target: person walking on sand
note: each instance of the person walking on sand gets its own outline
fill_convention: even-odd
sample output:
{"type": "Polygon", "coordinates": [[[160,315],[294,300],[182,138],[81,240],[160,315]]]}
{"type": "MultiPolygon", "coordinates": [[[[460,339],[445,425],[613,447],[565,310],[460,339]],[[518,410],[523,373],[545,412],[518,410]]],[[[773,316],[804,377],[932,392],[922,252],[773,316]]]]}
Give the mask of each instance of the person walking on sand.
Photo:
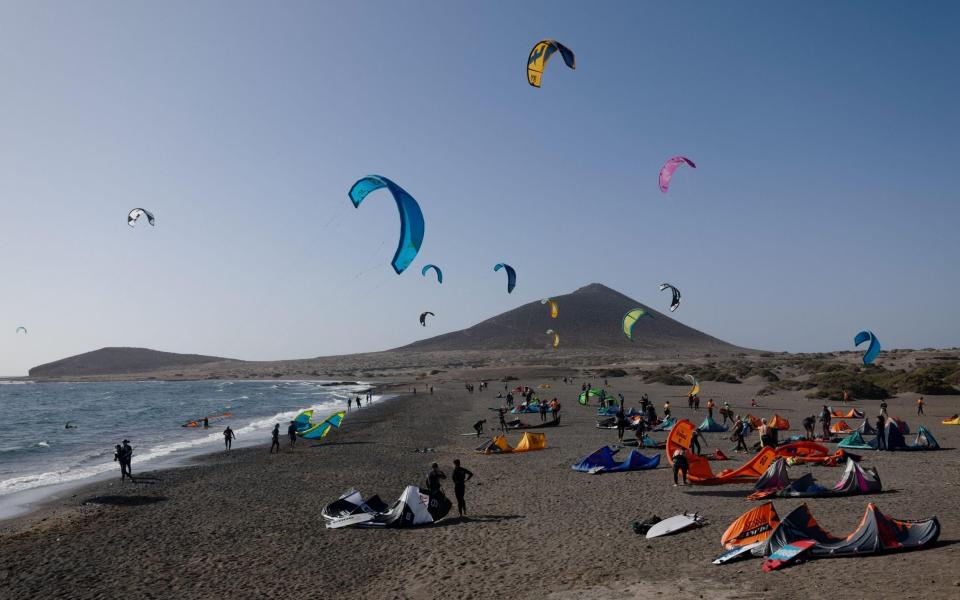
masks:
{"type": "Polygon", "coordinates": [[[439,466],[437,463],[433,463],[430,470],[427,475],[426,480],[427,488],[430,495],[433,495],[438,493],[442,493],[442,486],[439,480],[446,479],[446,474],[439,470],[439,466]]]}
{"type": "Polygon", "coordinates": [[[922,396],[917,399],[917,416],[924,415],[924,406],[925,402],[923,397],[922,396]]]}
{"type": "Polygon", "coordinates": [[[706,407],[708,414],[708,418],[712,420],[713,412],[713,410],[715,406],[713,399],[708,399],[706,406],[706,407]]]}
{"type": "Polygon", "coordinates": [[[699,456],[702,452],[701,440],[705,441],[700,430],[694,429],[691,440],[691,446],[690,448],[691,452],[699,456]]]}
{"type": "Polygon", "coordinates": [[[471,479],[474,475],[472,472],[461,466],[460,459],[454,459],[454,468],[451,475],[454,485],[454,490],[457,503],[458,511],[460,518],[466,515],[465,490],[465,483],[471,479]]]}
{"type": "Polygon", "coordinates": [[[673,454],[673,474],[674,486],[681,485],[687,486],[687,474],[689,465],[683,449],[677,448],[673,454]],[[678,482],[678,474],[682,474],[682,484],[678,482]]]}
{"type": "Polygon", "coordinates": [[[272,441],[270,451],[271,455],[275,447],[278,454],[280,452],[279,431],[280,423],[276,423],[272,431],[272,441]]]}
{"type": "Polygon", "coordinates": [[[297,432],[296,425],[295,421],[290,421],[288,428],[288,440],[289,448],[292,449],[294,448],[297,437],[297,432]]]}
{"type": "Polygon", "coordinates": [[[618,409],[615,416],[616,426],[617,430],[618,441],[622,446],[624,433],[627,425],[627,421],[622,405],[618,409]]]}
{"type": "Polygon", "coordinates": [[[849,399],[849,392],[845,389],[843,389],[842,394],[842,404],[846,405],[849,399]]]}
{"type": "Polygon", "coordinates": [[[231,450],[232,444],[232,440],[236,437],[235,434],[229,425],[228,425],[223,432],[226,450],[231,450]]]}
{"type": "Polygon", "coordinates": [[[474,430],[476,431],[476,435],[478,439],[483,431],[484,424],[486,423],[485,418],[484,420],[480,420],[476,422],[473,426],[474,430]]]}

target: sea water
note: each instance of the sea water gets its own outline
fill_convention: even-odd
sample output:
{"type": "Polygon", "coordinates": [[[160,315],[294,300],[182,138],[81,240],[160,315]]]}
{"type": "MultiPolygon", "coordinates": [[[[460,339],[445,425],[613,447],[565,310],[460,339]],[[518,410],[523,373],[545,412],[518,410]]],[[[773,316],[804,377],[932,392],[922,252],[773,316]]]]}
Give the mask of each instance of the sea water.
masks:
{"type": "Polygon", "coordinates": [[[271,427],[280,422],[283,437],[289,421],[304,409],[314,409],[319,417],[346,408],[346,399],[361,395],[370,387],[365,384],[335,384],[319,381],[166,381],[56,383],[0,382],[0,503],[8,496],[29,490],[88,480],[115,471],[119,477],[119,465],[113,459],[116,444],[127,438],[133,447],[133,473],[170,464],[192,455],[224,449],[223,429],[229,424],[236,434],[235,447],[259,444],[269,447],[271,427]],[[209,429],[182,427],[183,423],[226,412],[233,413],[230,417],[211,420],[209,429]]]}

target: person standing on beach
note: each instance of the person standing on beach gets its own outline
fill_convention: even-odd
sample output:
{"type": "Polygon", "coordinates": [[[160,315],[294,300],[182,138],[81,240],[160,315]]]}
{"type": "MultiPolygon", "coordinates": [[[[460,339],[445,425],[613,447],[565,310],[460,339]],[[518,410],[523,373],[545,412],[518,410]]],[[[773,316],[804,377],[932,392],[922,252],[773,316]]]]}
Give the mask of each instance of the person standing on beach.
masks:
{"type": "Polygon", "coordinates": [[[706,407],[708,414],[708,418],[712,420],[713,412],[713,410],[715,406],[715,404],[712,398],[707,401],[706,407]]]}
{"type": "Polygon", "coordinates": [[[701,440],[703,440],[702,434],[698,429],[694,429],[691,440],[691,446],[690,448],[691,452],[697,455],[701,455],[702,451],[701,440]]]}
{"type": "Polygon", "coordinates": [[[683,449],[679,448],[673,452],[673,474],[674,486],[681,485],[687,486],[687,474],[689,465],[683,449]],[[682,484],[679,484],[678,479],[678,474],[682,474],[682,484]]]}
{"type": "Polygon", "coordinates": [[[502,432],[506,432],[506,424],[504,414],[505,416],[505,411],[502,407],[497,409],[499,421],[499,425],[502,432]]]}
{"type": "Polygon", "coordinates": [[[131,465],[132,467],[132,461],[133,449],[130,445],[129,440],[125,439],[122,441],[121,456],[121,470],[125,468],[127,477],[133,479],[131,465]]]}
{"type": "Polygon", "coordinates": [[[426,477],[427,488],[431,496],[438,493],[442,493],[442,487],[440,481],[442,479],[446,479],[446,474],[439,470],[439,465],[436,463],[432,463],[431,468],[426,477]]]}
{"type": "Polygon", "coordinates": [[[925,402],[923,397],[922,396],[917,399],[917,416],[924,415],[924,408],[925,402]]]}
{"type": "Polygon", "coordinates": [[[288,432],[289,448],[293,449],[297,438],[296,431],[297,433],[296,425],[295,421],[290,421],[288,428],[288,432]]]}
{"type": "Polygon", "coordinates": [[[745,431],[748,431],[747,427],[749,427],[745,421],[738,415],[734,427],[734,436],[737,443],[735,450],[737,452],[747,452],[748,450],[745,441],[745,431]]]}
{"type": "Polygon", "coordinates": [[[478,439],[483,431],[483,427],[486,422],[485,420],[481,420],[476,422],[473,426],[476,432],[476,435],[478,439]]]}
{"type": "Polygon", "coordinates": [[[881,416],[882,414],[885,418],[888,417],[887,408],[888,408],[887,404],[885,400],[882,400],[880,404],[880,408],[881,416]]]}
{"type": "Polygon", "coordinates": [[[548,408],[546,403],[541,401],[538,406],[539,406],[539,411],[541,422],[545,422],[547,419],[547,410],[548,408]]]}
{"type": "Polygon", "coordinates": [[[623,442],[623,438],[625,430],[627,423],[625,414],[622,405],[621,405],[616,412],[615,419],[617,431],[618,441],[621,445],[623,442]]]}
{"type": "Polygon", "coordinates": [[[272,431],[272,442],[270,450],[271,455],[273,451],[275,447],[278,454],[280,452],[279,433],[280,423],[276,423],[272,431]]]}
{"type": "Polygon", "coordinates": [[[231,450],[232,444],[232,440],[236,437],[229,424],[223,432],[226,450],[231,450]]]}
{"type": "Polygon", "coordinates": [[[814,429],[815,429],[816,417],[811,415],[803,419],[803,425],[806,435],[809,440],[813,440],[815,436],[814,429]]]}
{"type": "Polygon", "coordinates": [[[830,433],[829,429],[832,418],[830,412],[827,407],[824,405],[819,416],[822,425],[823,435],[824,440],[830,439],[830,433]]]}
{"type": "Polygon", "coordinates": [[[471,471],[461,466],[459,459],[454,459],[454,468],[452,472],[452,477],[459,515],[461,517],[465,516],[466,512],[465,495],[465,483],[471,479],[474,475],[471,471]]]}
{"type": "Polygon", "coordinates": [[[876,422],[877,432],[876,438],[877,442],[877,451],[886,450],[886,434],[885,436],[886,420],[884,414],[882,413],[877,416],[876,422]]]}
{"type": "Polygon", "coordinates": [[[664,411],[665,419],[670,417],[671,413],[671,409],[669,400],[664,403],[664,411]]]}
{"type": "Polygon", "coordinates": [[[115,450],[114,461],[119,463],[121,470],[121,482],[125,479],[126,475],[126,471],[125,464],[122,458],[123,452],[121,444],[115,445],[115,450]]]}

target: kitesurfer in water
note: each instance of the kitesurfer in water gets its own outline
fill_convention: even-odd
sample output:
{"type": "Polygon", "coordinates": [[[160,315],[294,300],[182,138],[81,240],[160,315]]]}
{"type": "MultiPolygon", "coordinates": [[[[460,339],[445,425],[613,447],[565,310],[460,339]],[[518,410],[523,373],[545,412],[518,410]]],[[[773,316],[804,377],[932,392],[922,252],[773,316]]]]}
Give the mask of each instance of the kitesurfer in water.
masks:
{"type": "Polygon", "coordinates": [[[71,424],[70,422],[66,422],[65,427],[65,429],[72,429],[77,427],[72,425],[71,424]]]}
{"type": "Polygon", "coordinates": [[[272,430],[272,442],[270,450],[271,455],[273,451],[275,447],[278,454],[280,452],[279,431],[280,424],[278,422],[272,430]]]}
{"type": "Polygon", "coordinates": [[[226,450],[230,450],[232,446],[232,440],[236,437],[229,424],[223,432],[226,450]]]}
{"type": "Polygon", "coordinates": [[[439,465],[436,463],[432,463],[431,468],[426,477],[427,488],[430,494],[431,495],[442,492],[442,489],[440,481],[442,479],[446,479],[446,474],[439,470],[439,465]]]}
{"type": "Polygon", "coordinates": [[[203,427],[204,429],[209,428],[209,418],[205,416],[203,419],[203,427]]]}
{"type": "Polygon", "coordinates": [[[674,486],[680,485],[687,485],[688,462],[683,449],[679,448],[673,452],[673,474],[674,486]],[[682,473],[682,484],[678,483],[678,473],[682,473]]]}
{"type": "Polygon", "coordinates": [[[471,480],[474,474],[467,469],[461,466],[459,459],[454,459],[454,468],[452,472],[452,477],[454,484],[454,489],[458,507],[459,516],[462,517],[466,514],[465,493],[465,482],[471,480]]]}

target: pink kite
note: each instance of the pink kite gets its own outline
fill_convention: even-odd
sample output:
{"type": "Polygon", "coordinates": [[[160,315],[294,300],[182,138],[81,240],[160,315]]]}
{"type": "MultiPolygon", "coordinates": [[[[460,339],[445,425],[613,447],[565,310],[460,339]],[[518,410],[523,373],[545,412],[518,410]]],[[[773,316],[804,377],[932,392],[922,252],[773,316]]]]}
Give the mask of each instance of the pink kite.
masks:
{"type": "Polygon", "coordinates": [[[696,168],[696,165],[688,158],[681,156],[676,156],[667,160],[662,167],[659,174],[659,185],[660,189],[663,193],[667,192],[674,173],[681,164],[685,163],[692,168],[696,168]]]}

